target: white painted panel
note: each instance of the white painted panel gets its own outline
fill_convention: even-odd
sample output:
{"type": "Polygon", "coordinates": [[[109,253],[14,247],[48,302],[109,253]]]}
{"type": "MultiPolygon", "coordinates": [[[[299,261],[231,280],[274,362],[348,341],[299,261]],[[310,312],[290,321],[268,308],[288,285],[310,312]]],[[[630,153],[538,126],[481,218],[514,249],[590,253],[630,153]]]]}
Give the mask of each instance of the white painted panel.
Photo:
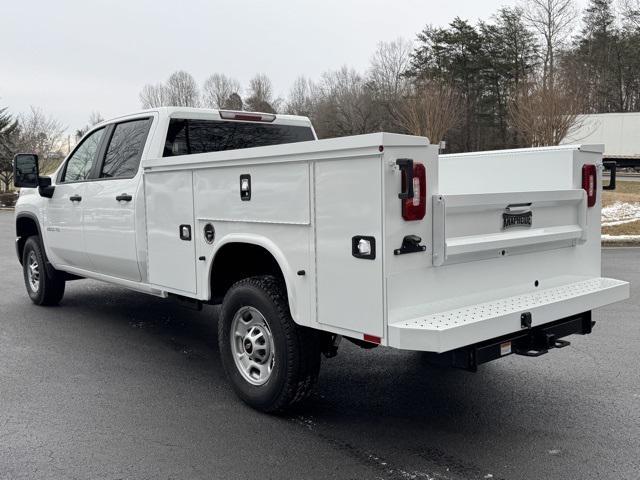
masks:
{"type": "Polygon", "coordinates": [[[318,162],[315,167],[316,193],[316,235],[318,319],[320,323],[337,326],[350,330],[383,337],[383,294],[382,271],[384,243],[382,238],[381,181],[381,160],[378,156],[345,162],[333,161],[318,162]],[[376,237],[376,260],[354,258],[352,254],[352,237],[359,235],[376,237]]]}
{"type": "MultiPolygon", "coordinates": [[[[387,277],[397,272],[404,273],[409,270],[426,268],[432,265],[432,247],[431,243],[433,215],[430,198],[433,193],[438,191],[438,176],[437,147],[432,145],[424,145],[417,147],[397,147],[385,148],[383,164],[385,223],[384,227],[385,235],[385,273],[387,277]],[[399,158],[408,158],[425,166],[427,186],[426,191],[427,206],[424,219],[411,221],[404,220],[402,216],[401,201],[398,196],[401,190],[401,173],[394,162],[399,158]],[[395,255],[393,251],[401,247],[403,240],[406,235],[418,235],[422,240],[421,244],[427,247],[426,251],[400,255],[395,255]]],[[[406,287],[414,289],[413,284],[406,287]]]]}
{"type": "Polygon", "coordinates": [[[93,271],[119,278],[137,281],[141,280],[137,253],[135,219],[135,204],[143,200],[137,198],[139,175],[129,179],[107,179],[88,182],[85,187],[85,198],[83,198],[84,218],[83,226],[84,236],[84,246],[90,261],[90,266],[93,271]],[[132,196],[132,201],[119,201],[115,198],[122,194],[128,194],[132,196]]]}
{"type": "Polygon", "coordinates": [[[446,155],[439,156],[439,193],[448,194],[461,194],[530,191],[545,190],[565,190],[573,188],[573,150],[568,148],[557,149],[526,149],[446,155]]]}
{"type": "Polygon", "coordinates": [[[180,240],[179,225],[191,225],[193,238],[194,215],[193,202],[192,171],[182,171],[180,172],[145,173],[145,189],[147,220],[149,268],[149,280],[151,284],[171,288],[189,293],[196,293],[195,247],[193,239],[190,241],[180,240]]]}
{"type": "MultiPolygon", "coordinates": [[[[600,202],[590,208],[584,208],[581,186],[581,168],[584,163],[600,163],[600,154],[573,146],[501,152],[486,152],[446,156],[439,164],[441,174],[435,191],[447,200],[446,219],[444,208],[436,209],[435,201],[427,212],[434,220],[434,235],[429,244],[433,249],[433,266],[426,268],[386,268],[388,323],[411,317],[435,302],[454,300],[466,295],[490,296],[507,288],[517,288],[520,294],[548,287],[556,279],[565,275],[576,277],[600,277],[600,202]],[[509,203],[532,203],[533,225],[529,230],[501,230],[502,212],[509,203]],[[447,260],[442,264],[446,244],[449,248],[447,260]],[[452,159],[459,163],[457,170],[447,161],[452,159]],[[497,168],[500,164],[507,165],[514,170],[497,168]],[[522,187],[521,191],[513,191],[516,186],[522,187]]],[[[418,253],[414,255],[416,265],[423,265],[418,253]]],[[[388,264],[397,263],[391,257],[388,264]]]]}
{"type": "Polygon", "coordinates": [[[498,193],[459,195],[434,195],[433,200],[433,208],[435,212],[434,234],[434,265],[463,261],[472,261],[520,253],[530,253],[533,249],[547,249],[571,246],[586,239],[586,197],[583,189],[530,192],[498,193]],[[524,209],[532,214],[532,226],[503,229],[503,215],[506,206],[511,204],[530,205],[524,209]],[[524,249],[519,247],[533,247],[524,249]]]}
{"type": "Polygon", "coordinates": [[[309,167],[307,163],[287,163],[283,164],[259,165],[204,169],[194,172],[194,183],[196,195],[197,218],[241,222],[255,222],[309,224],[309,167]],[[251,175],[251,199],[244,202],[240,196],[240,177],[243,173],[251,175]]]}
{"type": "Polygon", "coordinates": [[[86,182],[77,182],[57,185],[52,198],[47,201],[45,224],[46,232],[46,242],[51,260],[55,264],[87,269],[90,269],[90,262],[84,248],[83,235],[83,201],[71,201],[69,197],[76,196],[85,197],[86,182]]]}

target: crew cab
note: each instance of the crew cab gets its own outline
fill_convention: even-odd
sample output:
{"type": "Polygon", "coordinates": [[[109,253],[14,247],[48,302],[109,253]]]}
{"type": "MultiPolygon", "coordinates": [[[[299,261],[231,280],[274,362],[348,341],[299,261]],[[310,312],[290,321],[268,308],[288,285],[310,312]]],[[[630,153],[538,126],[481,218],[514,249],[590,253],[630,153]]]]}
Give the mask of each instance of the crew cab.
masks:
{"type": "Polygon", "coordinates": [[[422,352],[433,361],[473,371],[482,363],[513,354],[537,356],[568,345],[567,335],[592,333],[592,310],[629,297],[629,284],[601,276],[600,218],[602,146],[582,145],[444,155],[424,137],[382,133],[318,140],[308,118],[271,114],[165,107],[116,118],[93,127],[51,176],[40,175],[37,155],[20,153],[14,159],[15,185],[22,188],[16,208],[16,247],[28,294],[37,305],[52,305],[61,302],[67,281],[89,277],[155,296],[175,298],[199,309],[203,304],[222,304],[218,322],[220,359],[235,391],[247,404],[264,411],[279,411],[307,396],[318,376],[321,355],[334,356],[342,338],[368,349],[379,345],[422,352]]]}

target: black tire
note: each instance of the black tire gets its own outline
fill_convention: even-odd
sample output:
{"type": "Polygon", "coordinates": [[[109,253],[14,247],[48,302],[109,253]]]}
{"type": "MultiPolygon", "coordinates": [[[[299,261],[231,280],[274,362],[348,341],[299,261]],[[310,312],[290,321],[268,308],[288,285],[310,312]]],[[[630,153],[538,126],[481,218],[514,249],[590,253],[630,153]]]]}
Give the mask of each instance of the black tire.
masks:
{"type": "Polygon", "coordinates": [[[63,274],[47,264],[46,258],[39,236],[31,236],[26,240],[23,252],[23,274],[26,288],[30,298],[35,304],[44,306],[57,305],[61,300],[64,294],[65,288],[65,280],[63,274]],[[34,260],[37,264],[37,286],[31,281],[30,270],[34,260]]]}
{"type": "Polygon", "coordinates": [[[233,285],[224,297],[218,328],[218,340],[222,364],[236,394],[250,406],[264,412],[281,412],[291,405],[304,399],[309,395],[317,379],[320,366],[320,344],[316,330],[298,326],[291,318],[284,284],[272,276],[259,276],[242,280],[233,285]],[[274,348],[272,370],[265,383],[261,385],[256,385],[247,380],[234,359],[234,349],[231,329],[235,316],[248,308],[257,310],[268,324],[274,348]]]}

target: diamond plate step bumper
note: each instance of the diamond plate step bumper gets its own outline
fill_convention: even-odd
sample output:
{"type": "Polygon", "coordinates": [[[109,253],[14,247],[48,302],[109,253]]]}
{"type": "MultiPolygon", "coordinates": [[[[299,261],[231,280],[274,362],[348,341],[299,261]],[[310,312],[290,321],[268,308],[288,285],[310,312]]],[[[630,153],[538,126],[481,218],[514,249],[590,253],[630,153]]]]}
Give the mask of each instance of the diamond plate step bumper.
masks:
{"type": "Polygon", "coordinates": [[[629,297],[629,282],[608,278],[597,277],[546,289],[542,289],[529,293],[437,312],[415,318],[390,323],[388,327],[389,346],[402,349],[436,352],[444,352],[505,335],[521,330],[521,315],[527,312],[531,314],[531,326],[533,327],[591,310],[629,297]]]}

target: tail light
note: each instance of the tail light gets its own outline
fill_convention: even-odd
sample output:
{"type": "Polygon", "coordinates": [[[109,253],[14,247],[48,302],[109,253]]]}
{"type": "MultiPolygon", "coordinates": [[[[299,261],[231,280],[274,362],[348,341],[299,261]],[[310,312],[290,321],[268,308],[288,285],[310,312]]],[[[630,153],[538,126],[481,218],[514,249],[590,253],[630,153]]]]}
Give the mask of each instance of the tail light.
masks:
{"type": "Polygon", "coordinates": [[[409,221],[422,220],[426,213],[426,170],[424,164],[411,162],[406,165],[404,169],[402,164],[401,166],[402,178],[401,183],[402,193],[400,194],[403,219],[409,221]],[[412,183],[412,188],[408,188],[408,181],[412,183]],[[407,173],[411,171],[411,176],[407,173]]]}
{"type": "Polygon", "coordinates": [[[582,168],[582,187],[585,191],[587,195],[587,207],[592,207],[596,204],[597,186],[597,173],[596,166],[592,164],[585,164],[582,168]]]}

